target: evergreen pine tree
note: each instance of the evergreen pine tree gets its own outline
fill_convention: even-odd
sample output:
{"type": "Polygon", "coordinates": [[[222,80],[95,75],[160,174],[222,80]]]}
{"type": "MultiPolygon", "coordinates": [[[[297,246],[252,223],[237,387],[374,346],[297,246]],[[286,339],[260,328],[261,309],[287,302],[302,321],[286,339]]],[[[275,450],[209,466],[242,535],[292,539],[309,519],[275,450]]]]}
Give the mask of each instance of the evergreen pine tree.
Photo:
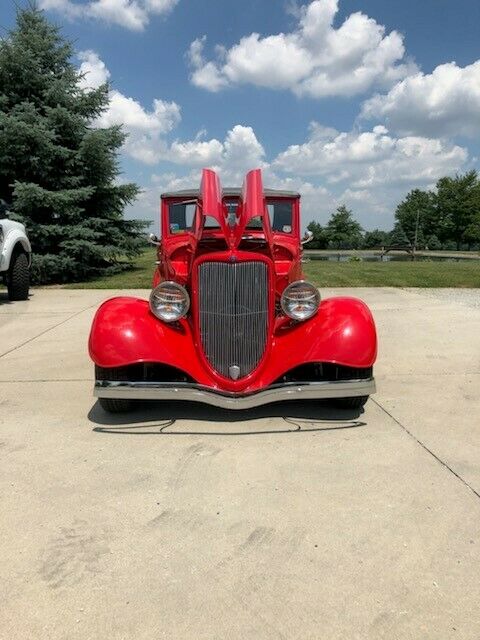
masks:
{"type": "Polygon", "coordinates": [[[26,225],[33,249],[32,277],[36,283],[63,282],[83,279],[125,268],[129,260],[140,251],[142,241],[139,235],[145,223],[123,219],[123,208],[134,200],[139,190],[135,184],[118,184],[119,171],[117,153],[126,137],[119,126],[101,129],[94,126],[95,119],[106,109],[109,100],[107,83],[92,91],[79,88],[81,75],[71,60],[73,47],[34,5],[18,11],[16,28],[0,44],[0,197],[9,203],[15,217],[26,225]]]}
{"type": "Polygon", "coordinates": [[[329,248],[336,249],[356,249],[361,247],[363,240],[363,231],[361,225],[353,218],[352,211],[348,210],[344,204],[337,208],[336,212],[332,214],[325,229],[329,243],[329,248]]]}
{"type": "Polygon", "coordinates": [[[390,246],[410,246],[410,242],[408,237],[405,232],[400,222],[396,222],[393,229],[390,233],[390,246]]]}

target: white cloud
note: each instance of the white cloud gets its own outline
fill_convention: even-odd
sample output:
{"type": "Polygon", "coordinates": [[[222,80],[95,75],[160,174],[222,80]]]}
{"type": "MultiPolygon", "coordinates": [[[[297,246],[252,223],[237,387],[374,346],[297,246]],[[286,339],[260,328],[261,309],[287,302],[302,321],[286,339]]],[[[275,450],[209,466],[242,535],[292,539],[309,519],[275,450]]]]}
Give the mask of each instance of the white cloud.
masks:
{"type": "MultiPolygon", "coordinates": [[[[220,173],[222,185],[239,187],[247,170],[257,166],[263,167],[264,183],[267,187],[296,190],[302,194],[302,216],[304,225],[313,219],[325,223],[333,211],[342,203],[352,208],[355,216],[367,228],[388,228],[392,226],[395,207],[412,187],[431,188],[439,177],[453,174],[465,167],[468,158],[466,149],[437,139],[411,136],[400,138],[392,136],[385,127],[379,126],[368,132],[340,132],[313,123],[309,138],[302,144],[290,146],[271,163],[266,160],[263,148],[250,127],[237,125],[228,132],[223,143],[215,140],[215,162],[212,166],[220,173]]],[[[165,151],[165,158],[190,169],[185,174],[174,171],[153,175],[152,195],[162,192],[195,186],[199,183],[201,162],[192,170],[193,162],[197,160],[194,143],[183,143],[182,149],[188,147],[188,155],[174,158],[172,154],[175,144],[165,151]]]]}
{"type": "Polygon", "coordinates": [[[223,163],[229,167],[230,171],[242,174],[252,168],[256,168],[264,166],[263,158],[265,154],[264,150],[251,127],[237,124],[228,132],[224,144],[224,154],[223,163]]]}
{"type": "Polygon", "coordinates": [[[78,57],[81,60],[80,71],[84,76],[80,81],[80,86],[85,89],[95,89],[110,79],[110,73],[105,64],[99,57],[97,53],[91,50],[86,50],[79,52],[78,57]]]}
{"type": "Polygon", "coordinates": [[[208,166],[217,169],[231,185],[240,184],[246,172],[253,168],[260,168],[269,166],[264,160],[265,152],[251,127],[237,124],[228,131],[223,142],[214,138],[206,141],[200,139],[184,142],[175,141],[169,146],[165,148],[162,159],[187,167],[204,167],[208,166]]]}
{"type": "MultiPolygon", "coordinates": [[[[122,124],[128,136],[122,152],[143,164],[160,167],[170,164],[177,168],[173,171],[154,174],[153,185],[148,185],[135,209],[145,216],[152,201],[163,191],[183,188],[198,184],[201,167],[209,166],[218,171],[225,186],[240,186],[245,174],[251,168],[262,167],[265,185],[275,188],[292,189],[302,192],[304,223],[314,218],[325,222],[330,214],[339,204],[347,203],[365,226],[391,227],[393,209],[407,191],[414,187],[431,187],[440,176],[452,174],[464,168],[468,159],[466,149],[445,140],[419,136],[395,136],[380,124],[371,130],[343,132],[313,122],[307,140],[297,145],[291,145],[270,162],[252,127],[237,123],[227,131],[223,139],[207,138],[203,129],[191,140],[172,139],[182,119],[179,104],[156,98],[149,110],[134,98],[126,96],[116,89],[111,89],[109,107],[94,124],[101,127],[122,124]]],[[[94,51],[80,52],[81,68],[87,74],[82,82],[85,87],[97,86],[110,77],[107,67],[94,51]]]]}
{"type": "MultiPolygon", "coordinates": [[[[124,146],[124,152],[134,158],[146,164],[156,164],[167,152],[167,145],[163,137],[177,127],[181,120],[181,110],[177,103],[154,98],[151,110],[146,109],[135,99],[127,96],[115,89],[111,89],[109,93],[109,103],[106,110],[94,121],[93,126],[102,127],[109,127],[115,125],[122,125],[128,136],[124,146]]],[[[78,56],[81,61],[80,72],[86,75],[79,82],[80,87],[87,89],[94,89],[109,79],[111,74],[96,52],[89,50],[80,52],[78,56]]]]}
{"type": "Polygon", "coordinates": [[[393,137],[384,126],[376,126],[371,131],[361,132],[338,132],[313,124],[310,137],[305,143],[288,147],[285,151],[278,155],[273,164],[276,168],[291,173],[321,177],[331,184],[348,184],[349,188],[360,189],[379,187],[388,187],[426,185],[433,183],[441,176],[453,173],[461,168],[468,158],[465,148],[441,140],[417,136],[393,137]]]}
{"type": "Polygon", "coordinates": [[[122,26],[131,30],[143,30],[148,22],[148,12],[143,4],[141,5],[134,0],[96,0],[89,3],[86,8],[86,14],[91,17],[122,26]]]}
{"type": "Polygon", "coordinates": [[[110,94],[110,103],[108,108],[98,119],[95,125],[104,127],[121,124],[128,136],[124,145],[124,152],[137,160],[146,164],[155,164],[165,156],[167,147],[163,136],[168,133],[178,125],[181,119],[180,107],[174,102],[169,102],[158,99],[153,100],[153,110],[147,110],[137,101],[113,89],[110,94]]]}
{"type": "Polygon", "coordinates": [[[399,82],[385,95],[376,95],[364,103],[362,110],[363,118],[385,119],[391,128],[403,134],[417,133],[422,135],[447,136],[464,135],[478,138],[480,131],[480,60],[468,66],[461,68],[454,62],[437,66],[431,74],[418,73],[399,82]]]}
{"type": "Polygon", "coordinates": [[[180,107],[174,102],[169,102],[158,99],[153,100],[153,109],[149,111],[143,108],[138,101],[124,95],[116,90],[110,92],[110,103],[108,108],[100,117],[98,122],[99,126],[106,127],[118,124],[124,124],[127,130],[149,133],[162,134],[169,132],[179,123],[181,118],[180,111],[180,107]]]}
{"type": "MultiPolygon", "coordinates": [[[[264,150],[251,127],[237,124],[228,131],[223,142],[216,139],[204,140],[205,131],[200,131],[194,140],[167,142],[166,136],[176,128],[181,121],[181,110],[178,103],[155,99],[151,110],[146,109],[134,98],[126,96],[114,88],[109,93],[109,106],[96,120],[93,126],[104,127],[122,125],[128,136],[124,146],[124,153],[145,164],[154,165],[164,160],[187,167],[213,166],[220,168],[229,167],[232,176],[241,181],[244,172],[251,168],[264,166],[264,150]]],[[[86,75],[80,82],[80,86],[87,88],[95,88],[110,78],[110,72],[96,52],[89,50],[78,53],[81,62],[80,71],[86,75]]]]}
{"type": "Polygon", "coordinates": [[[41,9],[57,11],[69,19],[86,18],[101,20],[111,24],[115,24],[136,31],[142,31],[149,22],[151,14],[166,15],[175,7],[179,0],[92,0],[82,3],[71,0],[40,0],[39,5],[41,9]]]}
{"type": "Polygon", "coordinates": [[[293,32],[264,36],[254,33],[244,37],[229,49],[218,47],[216,59],[207,61],[204,55],[205,36],[192,42],[189,52],[190,62],[193,68],[191,79],[195,85],[211,91],[217,91],[229,85],[248,84],[275,89],[289,89],[299,95],[307,94],[319,98],[329,96],[349,96],[362,93],[374,86],[388,86],[416,70],[415,64],[404,59],[403,37],[395,30],[385,36],[385,28],[361,12],[352,13],[337,29],[332,25],[338,10],[338,0],[314,0],[309,4],[298,9],[298,26],[293,32]]]}
{"type": "Polygon", "coordinates": [[[189,166],[200,166],[198,167],[218,165],[221,161],[224,148],[223,144],[215,138],[207,141],[197,140],[184,142],[174,141],[171,145],[169,150],[168,159],[177,163],[189,166]]]}

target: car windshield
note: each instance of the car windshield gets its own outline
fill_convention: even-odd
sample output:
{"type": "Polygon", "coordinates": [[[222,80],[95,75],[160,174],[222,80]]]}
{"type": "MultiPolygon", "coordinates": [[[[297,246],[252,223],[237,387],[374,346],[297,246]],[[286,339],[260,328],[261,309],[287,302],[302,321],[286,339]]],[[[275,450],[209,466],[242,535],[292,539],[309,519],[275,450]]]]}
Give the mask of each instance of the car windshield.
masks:
{"type": "MultiPolygon", "coordinates": [[[[269,216],[271,228],[274,232],[287,233],[292,233],[292,227],[293,205],[291,201],[285,200],[267,200],[267,209],[269,216]]],[[[260,216],[254,216],[249,222],[246,228],[249,230],[257,230],[262,229],[262,220],[260,216]]]]}
{"type": "MultiPolygon", "coordinates": [[[[169,204],[169,232],[172,234],[184,233],[192,229],[195,212],[197,204],[195,200],[175,202],[169,204]]],[[[271,227],[274,232],[287,233],[292,233],[293,205],[292,200],[281,199],[275,200],[269,199],[267,202],[267,209],[269,216],[271,227]]],[[[238,199],[225,200],[225,204],[227,211],[227,222],[229,226],[234,227],[237,221],[236,213],[238,208],[238,199]]],[[[249,222],[246,228],[249,230],[262,230],[262,221],[260,216],[255,216],[249,222]]],[[[220,225],[214,217],[206,215],[204,225],[204,229],[219,229],[220,225]]]]}

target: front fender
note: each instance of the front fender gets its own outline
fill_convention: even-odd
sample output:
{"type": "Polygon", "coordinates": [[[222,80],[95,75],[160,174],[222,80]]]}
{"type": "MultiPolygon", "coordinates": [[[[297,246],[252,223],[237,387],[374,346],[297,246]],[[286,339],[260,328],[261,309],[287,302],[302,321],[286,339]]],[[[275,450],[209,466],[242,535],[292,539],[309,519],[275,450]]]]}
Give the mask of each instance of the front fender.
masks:
{"type": "Polygon", "coordinates": [[[304,363],[315,362],[326,362],[356,368],[367,368],[374,364],[377,353],[377,340],[375,324],[371,313],[367,305],[357,298],[345,297],[332,297],[322,301],[317,314],[310,320],[279,331],[272,346],[269,366],[278,373],[278,377],[289,370],[304,363]]]}
{"type": "Polygon", "coordinates": [[[5,271],[9,269],[12,255],[16,247],[20,245],[30,259],[31,255],[31,246],[29,241],[25,234],[21,229],[9,227],[4,224],[4,234],[5,234],[2,248],[0,256],[0,270],[5,271]]]}
{"type": "Polygon", "coordinates": [[[198,359],[190,327],[187,321],[182,320],[174,325],[163,323],[153,316],[146,300],[130,297],[117,297],[106,301],[98,308],[93,321],[89,338],[89,353],[94,363],[102,367],[118,367],[141,362],[158,362],[170,365],[182,370],[197,380],[205,377],[198,359]]]}
{"type": "MultiPolygon", "coordinates": [[[[278,328],[273,337],[268,356],[259,369],[246,379],[235,382],[225,380],[222,388],[245,392],[258,390],[273,383],[290,370],[304,363],[317,362],[332,363],[357,368],[371,367],[376,359],[377,341],[375,325],[368,307],[361,301],[355,298],[337,297],[323,300],[317,314],[309,321],[278,328]]],[[[117,367],[140,362],[158,362],[176,367],[186,373],[199,383],[218,388],[219,384],[199,358],[200,345],[196,345],[189,321],[183,320],[175,325],[164,324],[152,315],[147,300],[128,297],[117,297],[102,303],[94,318],[89,339],[89,350],[92,360],[101,367],[117,367]]]]}

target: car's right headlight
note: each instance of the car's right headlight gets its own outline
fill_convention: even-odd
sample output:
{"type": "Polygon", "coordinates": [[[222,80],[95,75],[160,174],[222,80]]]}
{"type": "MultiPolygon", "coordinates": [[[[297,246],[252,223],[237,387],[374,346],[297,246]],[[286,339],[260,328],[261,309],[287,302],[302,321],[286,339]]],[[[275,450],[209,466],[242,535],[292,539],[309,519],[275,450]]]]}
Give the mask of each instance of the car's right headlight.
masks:
{"type": "Polygon", "coordinates": [[[150,308],[153,314],[165,322],[173,322],[185,316],[189,310],[190,300],[187,290],[182,286],[172,281],[164,281],[152,290],[150,297],[150,308]]]}
{"type": "Polygon", "coordinates": [[[281,308],[286,315],[295,320],[306,320],[310,318],[317,312],[320,302],[320,294],[317,288],[312,284],[305,281],[296,281],[287,286],[284,290],[281,297],[281,308]]]}

